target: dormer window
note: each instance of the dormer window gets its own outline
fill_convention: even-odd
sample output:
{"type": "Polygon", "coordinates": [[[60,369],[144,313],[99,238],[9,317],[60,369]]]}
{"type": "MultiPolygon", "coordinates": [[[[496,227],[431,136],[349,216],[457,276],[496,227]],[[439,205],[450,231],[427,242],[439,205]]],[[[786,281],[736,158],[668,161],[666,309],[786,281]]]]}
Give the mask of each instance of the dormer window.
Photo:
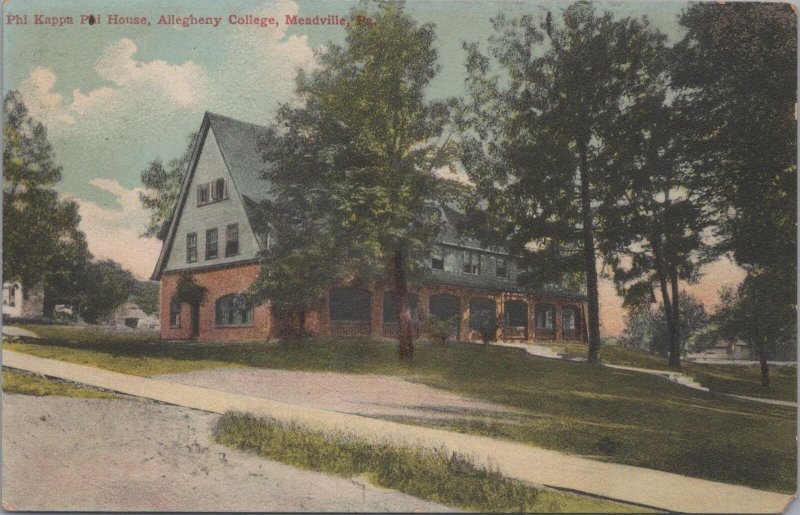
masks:
{"type": "Polygon", "coordinates": [[[197,205],[201,206],[227,199],[228,197],[227,182],[225,178],[220,178],[210,182],[198,185],[197,190],[197,205]]]}
{"type": "Polygon", "coordinates": [[[506,260],[498,257],[496,260],[496,276],[500,278],[508,278],[508,264],[506,260]]]}
{"type": "Polygon", "coordinates": [[[435,246],[431,258],[431,268],[435,270],[444,270],[444,266],[443,251],[440,246],[435,246]]]}
{"type": "Polygon", "coordinates": [[[465,251],[463,257],[463,272],[468,274],[479,275],[480,273],[480,254],[475,252],[465,251]]]}

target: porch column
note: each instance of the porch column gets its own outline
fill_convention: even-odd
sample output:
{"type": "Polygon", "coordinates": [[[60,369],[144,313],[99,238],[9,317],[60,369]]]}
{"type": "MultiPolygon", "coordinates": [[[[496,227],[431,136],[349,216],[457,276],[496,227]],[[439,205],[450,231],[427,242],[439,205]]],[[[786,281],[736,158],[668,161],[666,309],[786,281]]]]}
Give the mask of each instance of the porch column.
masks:
{"type": "Polygon", "coordinates": [[[420,322],[424,322],[429,315],[430,289],[423,287],[417,292],[418,298],[418,313],[420,322]]]}
{"type": "Polygon", "coordinates": [[[379,336],[383,336],[383,289],[373,284],[371,291],[370,314],[370,336],[374,337],[379,336]]]}
{"type": "Polygon", "coordinates": [[[529,343],[533,343],[535,338],[536,322],[536,302],[533,296],[527,299],[528,303],[528,323],[527,340],[529,343]]]}
{"type": "Polygon", "coordinates": [[[495,337],[495,341],[500,341],[504,339],[504,329],[505,325],[504,321],[505,301],[505,296],[506,295],[502,294],[494,298],[496,310],[497,325],[495,337]]]}
{"type": "Polygon", "coordinates": [[[563,341],[562,311],[563,304],[561,300],[557,300],[554,304],[555,314],[554,319],[555,317],[555,341],[563,341]]]}
{"type": "Polygon", "coordinates": [[[469,304],[469,298],[466,296],[460,296],[460,313],[459,336],[459,340],[463,341],[467,341],[469,337],[469,319],[470,315],[469,304]]]}
{"type": "Polygon", "coordinates": [[[320,307],[318,313],[318,328],[320,336],[328,337],[331,333],[330,322],[330,290],[328,289],[325,293],[320,307]]]}

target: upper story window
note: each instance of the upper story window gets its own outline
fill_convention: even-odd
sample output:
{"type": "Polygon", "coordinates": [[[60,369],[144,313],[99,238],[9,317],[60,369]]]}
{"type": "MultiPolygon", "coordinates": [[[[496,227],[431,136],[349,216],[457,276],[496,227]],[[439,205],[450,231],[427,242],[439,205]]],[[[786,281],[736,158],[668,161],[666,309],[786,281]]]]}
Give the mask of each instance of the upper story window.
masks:
{"type": "Polygon", "coordinates": [[[224,200],[228,198],[227,182],[225,178],[220,178],[213,181],[197,185],[197,205],[200,206],[224,200]]]}
{"type": "Polygon", "coordinates": [[[197,233],[188,233],[186,239],[186,257],[187,263],[192,263],[197,261],[197,233]]]}
{"type": "Polygon", "coordinates": [[[226,257],[235,255],[239,254],[239,237],[238,224],[231,224],[226,227],[226,246],[225,253],[226,257]]]}
{"type": "Polygon", "coordinates": [[[480,275],[480,254],[475,252],[465,251],[463,255],[463,272],[469,274],[480,275]]]}
{"type": "Polygon", "coordinates": [[[206,260],[215,259],[218,257],[218,238],[217,229],[216,228],[212,229],[208,229],[206,232],[206,253],[205,258],[206,260]]]}
{"type": "Polygon", "coordinates": [[[444,270],[444,262],[443,249],[439,246],[435,246],[431,258],[431,268],[437,270],[444,270]]]}
{"type": "Polygon", "coordinates": [[[498,257],[496,260],[496,276],[502,278],[508,278],[509,274],[508,273],[508,262],[503,258],[498,257]]]}

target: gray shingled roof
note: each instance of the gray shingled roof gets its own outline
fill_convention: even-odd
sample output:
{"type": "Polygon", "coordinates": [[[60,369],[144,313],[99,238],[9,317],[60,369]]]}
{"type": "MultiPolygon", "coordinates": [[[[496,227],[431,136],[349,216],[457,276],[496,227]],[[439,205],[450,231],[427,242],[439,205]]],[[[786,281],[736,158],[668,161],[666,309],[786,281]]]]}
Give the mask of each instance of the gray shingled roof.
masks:
{"type": "Polygon", "coordinates": [[[538,289],[528,288],[521,286],[514,281],[506,280],[486,275],[476,275],[455,273],[436,270],[431,270],[432,282],[461,287],[465,287],[485,290],[513,292],[531,295],[550,295],[578,299],[585,299],[586,295],[571,291],[559,289],[538,289]]]}
{"type": "Polygon", "coordinates": [[[262,179],[261,176],[266,167],[259,149],[260,142],[270,134],[266,127],[236,120],[222,115],[207,113],[210,124],[226,164],[233,177],[236,187],[240,194],[257,203],[270,198],[270,190],[268,182],[262,179]]]}

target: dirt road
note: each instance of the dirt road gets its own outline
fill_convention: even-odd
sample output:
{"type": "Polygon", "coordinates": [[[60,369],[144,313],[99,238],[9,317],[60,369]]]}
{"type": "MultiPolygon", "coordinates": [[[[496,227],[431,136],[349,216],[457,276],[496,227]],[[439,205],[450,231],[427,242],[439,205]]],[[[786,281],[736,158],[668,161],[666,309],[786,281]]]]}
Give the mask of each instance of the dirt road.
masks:
{"type": "Polygon", "coordinates": [[[146,401],[37,397],[3,393],[3,505],[6,509],[63,511],[80,510],[114,511],[442,511],[448,508],[399,493],[380,489],[359,482],[298,469],[215,444],[209,435],[219,415],[146,401]]]}

